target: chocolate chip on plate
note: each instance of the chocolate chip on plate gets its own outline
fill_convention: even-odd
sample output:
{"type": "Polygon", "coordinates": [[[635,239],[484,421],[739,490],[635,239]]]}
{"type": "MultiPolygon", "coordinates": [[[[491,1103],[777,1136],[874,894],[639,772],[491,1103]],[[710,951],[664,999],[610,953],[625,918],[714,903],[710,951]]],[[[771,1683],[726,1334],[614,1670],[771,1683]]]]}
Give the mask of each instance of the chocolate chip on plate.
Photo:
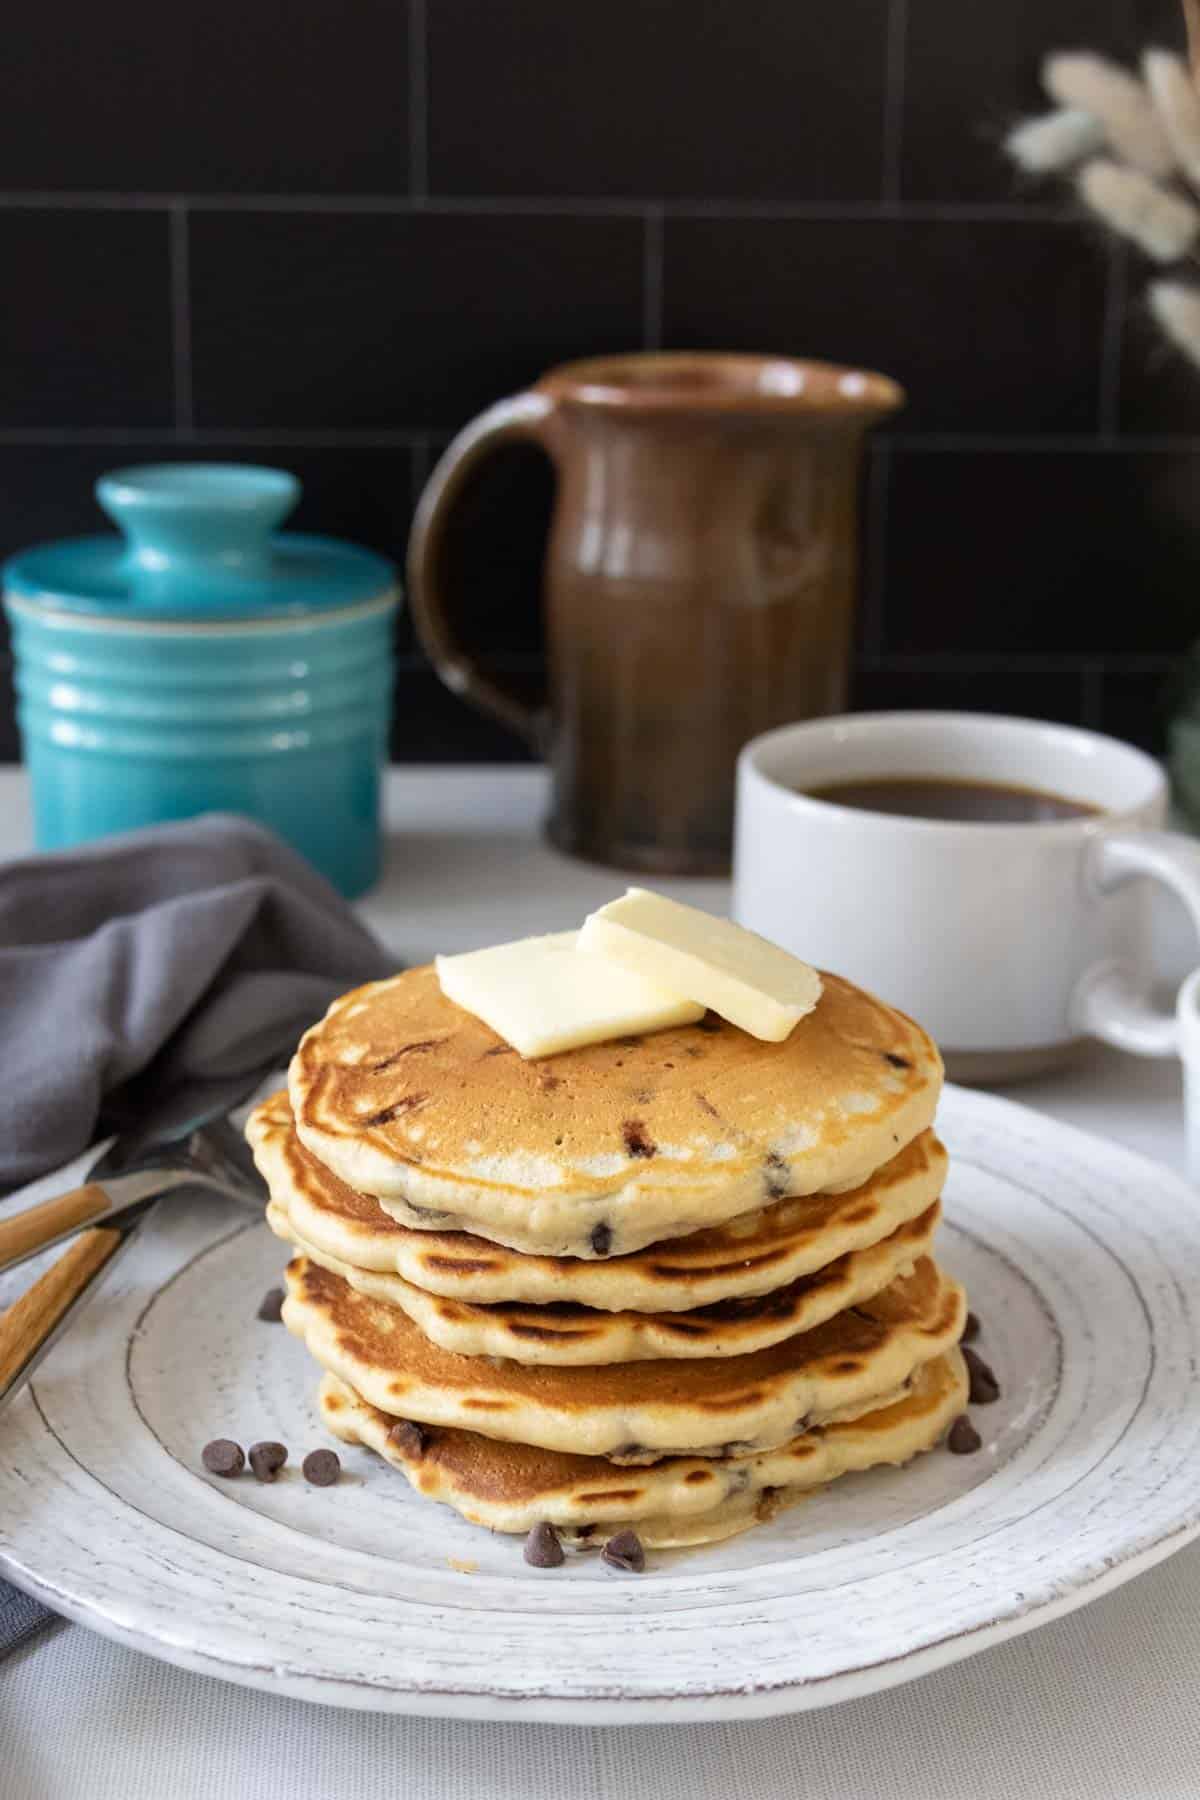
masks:
{"type": "Polygon", "coordinates": [[[550,1568],[562,1565],[566,1557],[559,1536],[552,1524],[547,1521],[540,1521],[529,1532],[526,1538],[523,1552],[526,1563],[538,1568],[550,1568]]]}
{"type": "Polygon", "coordinates": [[[977,1314],[973,1311],[968,1311],[961,1339],[962,1344],[968,1344],[974,1341],[979,1335],[981,1328],[981,1323],[977,1314]]]}
{"type": "Polygon", "coordinates": [[[340,1460],[336,1452],[327,1448],[319,1448],[308,1453],[304,1458],[302,1464],[302,1472],[306,1480],[312,1485],[319,1487],[327,1487],[337,1482],[341,1469],[340,1460]]]}
{"type": "Polygon", "coordinates": [[[953,1454],[962,1455],[976,1453],[982,1446],[982,1439],[966,1413],[958,1416],[952,1424],[946,1441],[947,1447],[953,1454]]]}
{"type": "Polygon", "coordinates": [[[972,1404],[988,1404],[1000,1398],[1000,1386],[991,1368],[977,1353],[968,1347],[964,1347],[962,1352],[969,1374],[969,1399],[972,1404]]]}
{"type": "Polygon", "coordinates": [[[256,1315],[259,1320],[267,1322],[280,1322],[282,1315],[282,1307],[286,1297],[284,1288],[274,1287],[263,1296],[256,1315]]]}
{"type": "Polygon", "coordinates": [[[627,1529],[617,1533],[605,1543],[602,1553],[602,1561],[611,1567],[626,1572],[642,1572],[645,1567],[645,1552],[642,1544],[636,1533],[627,1529]]]}
{"type": "Polygon", "coordinates": [[[242,1448],[230,1439],[214,1439],[205,1445],[202,1452],[202,1463],[209,1472],[222,1477],[231,1478],[237,1476],[245,1465],[245,1457],[242,1448]]]}
{"type": "Polygon", "coordinates": [[[260,1441],[251,1446],[248,1453],[248,1459],[251,1470],[260,1482],[269,1483],[274,1481],[287,1460],[288,1453],[285,1445],[275,1441],[260,1441]]]}

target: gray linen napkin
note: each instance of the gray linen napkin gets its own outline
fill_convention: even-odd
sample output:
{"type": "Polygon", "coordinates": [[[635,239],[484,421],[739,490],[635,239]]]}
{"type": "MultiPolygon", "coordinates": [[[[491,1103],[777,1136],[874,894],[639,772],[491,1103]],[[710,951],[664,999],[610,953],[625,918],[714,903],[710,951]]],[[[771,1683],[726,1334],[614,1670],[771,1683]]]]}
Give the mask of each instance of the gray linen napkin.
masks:
{"type": "MultiPolygon", "coordinates": [[[[139,1135],[165,1135],[218,1104],[234,1105],[261,1071],[285,1061],[299,1036],[344,989],[389,973],[396,965],[329,883],[271,833],[243,818],[215,814],[104,840],[77,850],[22,860],[0,868],[0,1193],[54,1169],[109,1132],[136,1127],[139,1135]]],[[[52,1615],[0,1581],[0,1657],[52,1615]]]]}

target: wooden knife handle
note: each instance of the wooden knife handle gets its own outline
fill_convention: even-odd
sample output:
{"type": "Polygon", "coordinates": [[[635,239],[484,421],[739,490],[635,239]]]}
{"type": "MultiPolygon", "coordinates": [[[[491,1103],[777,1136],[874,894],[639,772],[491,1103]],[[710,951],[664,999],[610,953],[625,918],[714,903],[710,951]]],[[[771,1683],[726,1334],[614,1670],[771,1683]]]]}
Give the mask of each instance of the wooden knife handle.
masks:
{"type": "Polygon", "coordinates": [[[47,1244],[101,1216],[110,1209],[111,1202],[102,1187],[90,1183],[67,1193],[55,1196],[0,1221],[0,1271],[47,1244]]]}
{"type": "Polygon", "coordinates": [[[22,1296],[0,1316],[0,1394],[40,1347],[76,1297],[122,1242],[122,1232],[113,1228],[98,1227],[83,1232],[22,1296]]]}

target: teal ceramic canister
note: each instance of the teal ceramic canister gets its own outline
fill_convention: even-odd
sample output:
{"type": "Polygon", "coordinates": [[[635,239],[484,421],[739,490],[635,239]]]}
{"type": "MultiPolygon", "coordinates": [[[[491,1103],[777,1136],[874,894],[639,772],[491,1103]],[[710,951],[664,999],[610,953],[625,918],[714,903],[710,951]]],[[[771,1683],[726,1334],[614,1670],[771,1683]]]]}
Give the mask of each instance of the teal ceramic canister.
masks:
{"type": "Polygon", "coordinates": [[[52,850],[131,828],[217,809],[244,813],[275,829],[347,895],[360,894],[376,879],[380,861],[379,784],[387,747],[393,673],[392,630],[398,595],[394,567],[385,558],[334,538],[277,531],[301,491],[294,475],[268,467],[180,463],[125,469],[100,478],[96,499],[121,532],[42,544],[18,553],[5,564],[4,598],[12,635],[23,755],[31,775],[37,847],[52,850]]]}

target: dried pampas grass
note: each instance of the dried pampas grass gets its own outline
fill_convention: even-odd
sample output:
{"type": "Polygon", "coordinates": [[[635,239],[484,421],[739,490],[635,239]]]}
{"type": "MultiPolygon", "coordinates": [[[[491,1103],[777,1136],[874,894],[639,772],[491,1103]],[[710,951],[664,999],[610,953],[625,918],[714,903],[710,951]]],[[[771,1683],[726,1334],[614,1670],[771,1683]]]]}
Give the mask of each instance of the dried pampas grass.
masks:
{"type": "Polygon", "coordinates": [[[1174,155],[1169,141],[1148,94],[1136,77],[1102,56],[1088,52],[1051,54],[1043,65],[1043,85],[1060,106],[1085,111],[1098,121],[1108,142],[1125,163],[1151,177],[1168,176],[1174,165],[1174,155]]]}
{"type": "Polygon", "coordinates": [[[1005,141],[1006,150],[1016,163],[1029,174],[1046,174],[1067,168],[1101,148],[1105,142],[1104,128],[1088,113],[1076,108],[1062,108],[1048,114],[1023,121],[1009,131],[1005,141]]]}
{"type": "Polygon", "coordinates": [[[1086,205],[1118,233],[1138,244],[1148,255],[1160,262],[1172,262],[1189,253],[1200,231],[1200,211],[1189,201],[1161,187],[1138,171],[1107,159],[1095,159],[1084,167],[1077,179],[1078,192],[1086,205]]]}
{"type": "Polygon", "coordinates": [[[1147,298],[1151,313],[1168,340],[1200,368],[1200,291],[1178,281],[1160,280],[1149,287],[1147,298]]]}
{"type": "Polygon", "coordinates": [[[1171,52],[1152,50],[1145,54],[1142,64],[1146,85],[1173,150],[1179,168],[1189,181],[1200,188],[1200,96],[1183,61],[1171,52]]]}
{"type": "MultiPolygon", "coordinates": [[[[1052,53],[1042,64],[1043,85],[1057,106],[1055,111],[1015,123],[1004,142],[1009,158],[1025,174],[1066,176],[1084,207],[1119,238],[1130,241],[1158,264],[1183,264],[1186,276],[1200,259],[1200,0],[1181,0],[1188,44],[1187,59],[1164,49],[1149,49],[1142,55],[1140,76],[1098,54],[1082,51],[1052,53]]],[[[1175,278],[1154,280],[1147,289],[1148,309],[1164,338],[1200,369],[1200,283],[1175,278]]]]}

